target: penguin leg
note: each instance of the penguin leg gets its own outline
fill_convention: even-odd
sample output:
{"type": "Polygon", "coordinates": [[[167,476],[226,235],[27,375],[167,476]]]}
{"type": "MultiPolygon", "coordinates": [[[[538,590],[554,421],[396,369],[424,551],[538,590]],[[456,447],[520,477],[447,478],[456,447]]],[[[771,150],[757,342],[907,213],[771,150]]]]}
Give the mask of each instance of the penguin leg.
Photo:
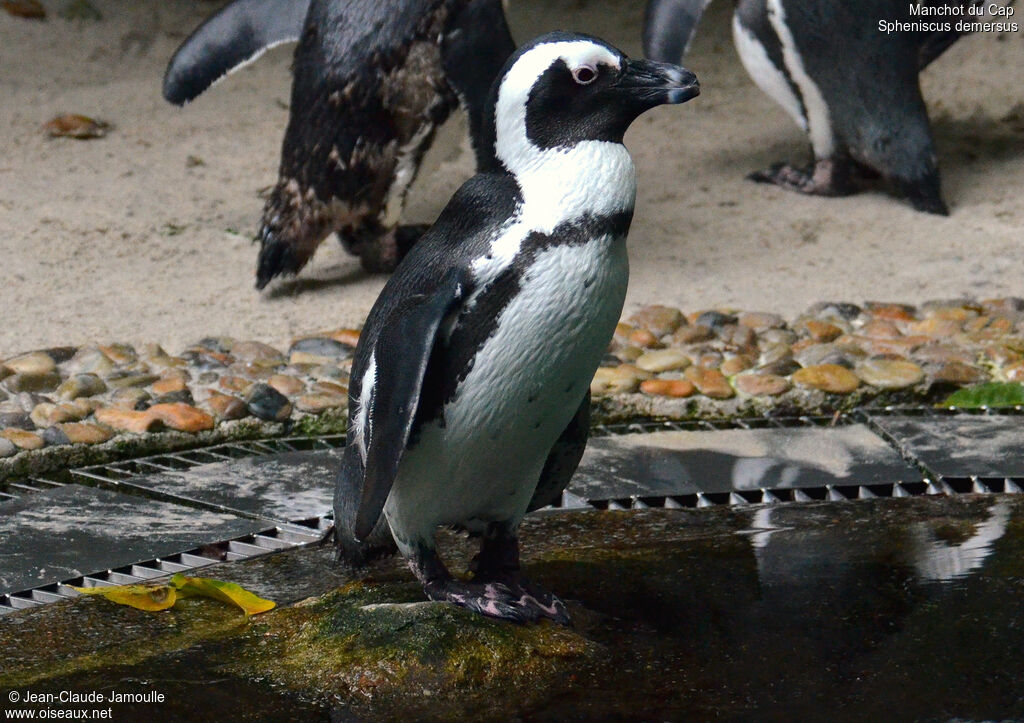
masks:
{"type": "Polygon", "coordinates": [[[560,624],[570,625],[570,618],[565,605],[559,598],[537,585],[526,580],[521,574],[518,539],[508,525],[503,523],[490,523],[484,535],[480,552],[474,559],[471,568],[474,582],[485,583],[498,583],[519,595],[521,600],[537,607],[540,616],[548,618],[560,624]]]}
{"type": "Polygon", "coordinates": [[[784,163],[775,164],[765,170],[749,174],[747,178],[755,182],[773,184],[792,191],[809,195],[832,196],[844,196],[853,194],[858,190],[854,180],[855,167],[849,160],[836,158],[817,159],[810,168],[800,168],[784,163]]]}
{"type": "MultiPolygon", "coordinates": [[[[557,598],[550,596],[557,604],[544,604],[543,597],[539,600],[517,584],[509,585],[499,580],[467,582],[455,579],[447,569],[434,547],[420,544],[408,558],[411,569],[421,583],[428,598],[434,601],[449,602],[486,616],[518,623],[536,622],[545,618],[564,624],[569,622],[564,606],[557,598]]],[[[491,553],[508,562],[509,554],[507,549],[491,553]]],[[[518,571],[518,544],[512,537],[515,546],[514,567],[518,571]]],[[[504,577],[510,575],[507,564],[500,566],[504,577]]]]}

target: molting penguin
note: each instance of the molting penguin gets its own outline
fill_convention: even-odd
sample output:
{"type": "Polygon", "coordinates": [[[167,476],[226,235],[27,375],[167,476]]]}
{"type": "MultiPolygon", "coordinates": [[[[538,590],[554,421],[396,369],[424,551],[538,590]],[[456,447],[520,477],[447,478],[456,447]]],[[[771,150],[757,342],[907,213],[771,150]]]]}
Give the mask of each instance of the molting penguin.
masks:
{"type": "MultiPolygon", "coordinates": [[[[918,81],[919,73],[961,37],[953,21],[951,29],[934,32],[901,31],[881,32],[880,23],[910,23],[936,19],[912,17],[909,8],[917,3],[886,0],[737,0],[733,23],[734,42],[748,74],[765,93],[782,106],[809,137],[816,162],[807,170],[780,163],[750,176],[753,180],[775,184],[801,193],[834,196],[855,193],[858,181],[880,175],[902,192],[918,210],[939,214],[949,213],[941,197],[937,160],[927,112],[918,81]]],[[[667,62],[680,62],[691,39],[696,24],[710,0],[651,0],[645,17],[644,46],[648,57],[667,62]]],[[[981,5],[980,0],[928,0],[920,5],[959,8],[981,5]]]]}
{"type": "Polygon", "coordinates": [[[357,565],[394,542],[432,600],[448,601],[487,615],[521,622],[547,618],[567,623],[565,607],[557,598],[520,578],[516,530],[526,512],[557,500],[579,462],[589,432],[589,384],[619,319],[629,278],[625,241],[634,208],[635,170],[621,139],[632,120],[659,104],[684,102],[698,94],[698,82],[691,72],[673,65],[630,59],[602,41],[583,35],[553,32],[521,48],[508,62],[493,87],[483,134],[493,151],[493,160],[458,190],[438,219],[398,266],[369,314],[355,354],[351,373],[348,441],[335,495],[335,534],[341,558],[357,565]],[[435,530],[452,524],[484,537],[471,583],[453,579],[435,549],[435,530]]]}
{"type": "Polygon", "coordinates": [[[298,273],[324,238],[334,232],[368,271],[389,271],[424,230],[423,226],[398,226],[406,193],[437,128],[460,102],[466,108],[479,167],[491,151],[477,142],[488,89],[514,47],[499,0],[235,0],[197,29],[175,53],[164,76],[164,97],[178,105],[193,99],[221,77],[255,59],[269,47],[297,39],[290,116],[283,143],[278,181],[265,205],[258,237],[260,244],[256,288],[262,288],[276,275],[298,273]]]}

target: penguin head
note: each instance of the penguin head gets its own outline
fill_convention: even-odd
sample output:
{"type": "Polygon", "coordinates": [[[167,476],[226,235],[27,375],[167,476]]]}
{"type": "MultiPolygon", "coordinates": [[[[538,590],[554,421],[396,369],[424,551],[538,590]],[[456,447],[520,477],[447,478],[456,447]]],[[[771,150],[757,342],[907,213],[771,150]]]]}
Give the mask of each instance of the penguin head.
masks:
{"type": "Polygon", "coordinates": [[[494,142],[497,160],[511,172],[528,156],[549,150],[569,148],[587,141],[621,143],[627,128],[640,114],[658,105],[683,103],[699,94],[697,77],[685,68],[665,63],[632,59],[602,40],[582,34],[556,32],[541,36],[518,50],[508,61],[492,88],[494,142]]]}

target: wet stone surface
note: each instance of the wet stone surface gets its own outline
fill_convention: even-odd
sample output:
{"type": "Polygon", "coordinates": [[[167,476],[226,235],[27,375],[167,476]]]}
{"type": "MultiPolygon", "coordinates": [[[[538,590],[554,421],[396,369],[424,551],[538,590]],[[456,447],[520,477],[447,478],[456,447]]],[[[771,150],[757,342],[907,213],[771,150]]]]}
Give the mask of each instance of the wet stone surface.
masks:
{"type": "MultiPolygon", "coordinates": [[[[212,720],[292,719],[319,721],[359,718],[628,719],[810,720],[830,710],[850,720],[925,719],[1007,720],[1024,717],[1024,695],[1017,675],[1024,634],[1021,581],[1024,577],[1024,498],[987,495],[695,510],[552,512],[528,518],[522,532],[525,572],[567,600],[575,627],[519,626],[482,619],[441,603],[427,603],[409,573],[394,559],[379,561],[360,580],[317,573],[331,571],[325,550],[309,549],[214,567],[215,576],[251,585],[263,577],[275,581],[261,589],[283,606],[248,620],[212,601],[188,600],[154,615],[86,598],[0,617],[0,643],[5,651],[0,689],[162,691],[169,705],[145,708],[145,714],[175,717],[187,705],[212,720]]],[[[445,533],[441,545],[454,570],[465,568],[474,549],[462,538],[445,533]]]]}
{"type": "Polygon", "coordinates": [[[252,519],[76,485],[68,485],[61,488],[37,492],[0,504],[0,592],[24,590],[191,549],[215,540],[223,540],[274,527],[271,521],[252,519]]]}

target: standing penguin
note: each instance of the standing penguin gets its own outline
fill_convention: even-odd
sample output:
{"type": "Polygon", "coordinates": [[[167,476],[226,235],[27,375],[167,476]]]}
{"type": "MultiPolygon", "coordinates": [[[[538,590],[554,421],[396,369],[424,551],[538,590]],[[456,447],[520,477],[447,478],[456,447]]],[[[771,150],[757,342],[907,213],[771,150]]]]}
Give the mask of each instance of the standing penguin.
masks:
{"type": "MultiPolygon", "coordinates": [[[[753,181],[772,183],[801,193],[834,196],[854,194],[858,179],[882,175],[920,211],[944,215],[949,212],[941,196],[938,166],[927,111],[919,86],[919,73],[963,35],[956,30],[956,19],[964,17],[966,6],[980,6],[980,0],[924,0],[920,6],[951,8],[953,23],[928,23],[934,29],[882,31],[893,23],[904,23],[906,29],[937,18],[910,15],[917,2],[889,0],[737,0],[733,23],[734,44],[749,75],[765,93],[782,106],[809,137],[816,162],[806,170],[782,162],[750,176],[753,181]]],[[[646,15],[644,44],[648,57],[676,63],[682,59],[699,19],[710,0],[651,0],[646,15]]]]}
{"type": "Polygon", "coordinates": [[[398,225],[406,194],[437,128],[460,102],[466,108],[479,167],[491,151],[477,141],[490,84],[515,48],[499,0],[235,0],[200,26],[175,52],[164,77],[164,97],[180,105],[195,98],[219,78],[251,61],[273,45],[297,40],[289,120],[283,143],[278,181],[265,205],[257,238],[260,243],[256,287],[261,289],[278,274],[295,274],[305,265],[323,239],[334,232],[368,271],[390,271],[425,228],[398,225]]]}
{"type": "Polygon", "coordinates": [[[681,67],[629,58],[604,42],[585,35],[552,32],[524,46],[511,57],[493,86],[482,132],[494,159],[457,191],[436,222],[399,265],[370,312],[355,353],[349,391],[349,434],[335,496],[335,532],[342,558],[358,565],[394,540],[430,599],[451,602],[486,615],[521,622],[545,618],[569,621],[561,600],[520,578],[516,530],[527,511],[556,500],[577,466],[588,435],[589,384],[619,319],[629,278],[625,241],[634,208],[635,170],[622,139],[632,120],[659,104],[681,103],[699,94],[696,76],[681,67]],[[435,531],[441,525],[456,525],[484,537],[471,583],[452,578],[435,549],[435,531]]]}

